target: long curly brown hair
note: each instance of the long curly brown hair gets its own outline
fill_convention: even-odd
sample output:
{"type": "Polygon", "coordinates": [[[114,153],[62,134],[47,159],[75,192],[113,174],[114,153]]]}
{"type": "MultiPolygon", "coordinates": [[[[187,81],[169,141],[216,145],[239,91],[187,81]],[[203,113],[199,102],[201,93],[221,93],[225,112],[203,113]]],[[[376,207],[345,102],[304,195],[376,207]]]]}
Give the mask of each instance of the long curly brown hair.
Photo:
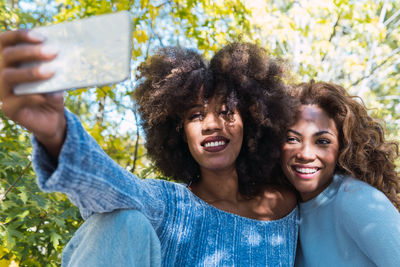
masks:
{"type": "Polygon", "coordinates": [[[348,174],[367,183],[383,192],[400,211],[400,179],[399,174],[396,170],[395,160],[399,155],[398,143],[385,140],[384,129],[379,122],[368,115],[366,107],[359,97],[350,96],[344,88],[336,84],[324,82],[315,82],[311,81],[294,87],[290,92],[302,105],[315,104],[324,110],[335,122],[339,132],[339,154],[336,172],[348,174]]]}
{"type": "Polygon", "coordinates": [[[271,177],[270,172],[279,160],[280,154],[280,141],[285,130],[293,117],[294,108],[287,108],[294,106],[291,99],[286,92],[286,87],[283,81],[286,71],[283,63],[279,60],[271,58],[267,51],[254,44],[244,43],[231,43],[216,53],[209,64],[196,52],[192,50],[174,47],[161,48],[154,56],[139,66],[139,84],[134,92],[134,98],[139,106],[139,112],[142,118],[142,126],[146,136],[146,148],[149,156],[162,174],[175,180],[187,183],[195,182],[201,179],[199,166],[190,154],[187,143],[183,140],[183,131],[182,127],[184,115],[199,99],[205,103],[213,97],[217,97],[230,109],[238,109],[244,124],[244,141],[236,163],[239,180],[239,189],[242,194],[249,197],[257,195],[265,184],[277,184],[281,182],[271,177]]]}

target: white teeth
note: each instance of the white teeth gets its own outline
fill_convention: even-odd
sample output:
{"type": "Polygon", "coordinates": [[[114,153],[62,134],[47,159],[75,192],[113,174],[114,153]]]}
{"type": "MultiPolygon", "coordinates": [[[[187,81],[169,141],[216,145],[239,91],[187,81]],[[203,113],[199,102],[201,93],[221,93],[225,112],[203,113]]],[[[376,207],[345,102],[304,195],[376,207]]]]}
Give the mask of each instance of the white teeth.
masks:
{"type": "Polygon", "coordinates": [[[225,145],[225,141],[217,141],[215,142],[209,142],[204,145],[206,148],[210,147],[214,147],[221,146],[225,145]]]}
{"type": "Polygon", "coordinates": [[[318,168],[297,168],[296,166],[295,170],[300,173],[307,174],[312,174],[318,171],[318,168]]]}

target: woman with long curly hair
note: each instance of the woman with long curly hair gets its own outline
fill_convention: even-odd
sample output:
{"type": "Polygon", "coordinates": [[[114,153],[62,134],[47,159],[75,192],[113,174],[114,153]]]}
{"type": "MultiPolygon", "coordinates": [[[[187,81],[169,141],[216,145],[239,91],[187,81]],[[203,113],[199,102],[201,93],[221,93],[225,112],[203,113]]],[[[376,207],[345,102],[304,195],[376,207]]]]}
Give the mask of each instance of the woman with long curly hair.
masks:
{"type": "Polygon", "coordinates": [[[291,95],[297,99],[299,108],[296,122],[287,129],[286,139],[283,145],[281,163],[282,169],[286,177],[298,191],[301,199],[300,208],[300,221],[299,244],[296,261],[296,266],[398,266],[400,262],[400,200],[400,177],[396,169],[395,160],[398,156],[398,145],[394,142],[386,141],[382,125],[368,115],[366,107],[348,94],[343,87],[331,83],[321,82],[311,82],[295,86],[291,91],[291,95]]]}
{"type": "Polygon", "coordinates": [[[281,135],[291,118],[291,100],[286,96],[283,82],[284,68],[280,62],[269,57],[266,51],[255,45],[238,43],[230,45],[217,52],[209,65],[196,51],[178,48],[163,48],[139,67],[139,84],[134,93],[142,117],[148,154],[162,175],[181,183],[149,179],[141,180],[114,163],[85,131],[77,118],[63,109],[62,98],[53,95],[15,96],[12,92],[13,86],[21,82],[48,78],[52,75],[35,68],[19,69],[17,64],[30,60],[48,60],[56,56],[41,48],[39,39],[25,32],[8,32],[0,36],[2,50],[0,84],[2,107],[5,114],[34,133],[34,164],[40,185],[44,190],[65,192],[79,208],[84,218],[95,212],[108,212],[117,209],[133,209],[91,216],[77,232],[64,251],[63,266],[96,266],[100,265],[121,266],[143,266],[160,264],[160,251],[162,266],[293,266],[297,236],[297,218],[296,199],[292,191],[284,187],[281,181],[270,176],[270,171],[279,160],[281,135]],[[23,46],[14,46],[19,42],[31,43],[23,46]]]}

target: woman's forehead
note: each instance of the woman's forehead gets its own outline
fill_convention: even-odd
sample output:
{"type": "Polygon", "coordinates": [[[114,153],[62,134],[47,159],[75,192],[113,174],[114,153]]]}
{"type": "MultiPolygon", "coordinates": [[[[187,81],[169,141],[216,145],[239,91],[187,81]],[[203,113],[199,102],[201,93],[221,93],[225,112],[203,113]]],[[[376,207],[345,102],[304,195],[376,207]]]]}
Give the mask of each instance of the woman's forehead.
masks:
{"type": "Polygon", "coordinates": [[[199,107],[207,108],[208,107],[217,107],[222,106],[227,104],[227,98],[226,96],[218,95],[219,96],[215,96],[207,98],[204,97],[200,98],[200,97],[195,101],[189,105],[189,109],[199,107]]]}

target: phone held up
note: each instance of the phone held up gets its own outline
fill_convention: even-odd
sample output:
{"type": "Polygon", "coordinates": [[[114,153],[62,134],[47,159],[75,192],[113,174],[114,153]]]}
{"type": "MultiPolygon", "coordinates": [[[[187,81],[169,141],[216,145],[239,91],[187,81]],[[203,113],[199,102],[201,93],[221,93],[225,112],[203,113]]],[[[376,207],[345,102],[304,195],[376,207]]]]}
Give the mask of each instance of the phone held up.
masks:
{"type": "Polygon", "coordinates": [[[24,64],[21,67],[36,65],[42,65],[55,71],[54,76],[47,80],[19,84],[14,89],[14,93],[18,95],[25,94],[47,93],[76,88],[80,88],[105,85],[122,81],[128,78],[130,73],[131,45],[131,22],[128,10],[120,12],[97,16],[79,20],[47,26],[39,27],[31,30],[45,38],[43,45],[54,47],[58,52],[57,57],[51,61],[43,62],[36,62],[24,64]]]}

